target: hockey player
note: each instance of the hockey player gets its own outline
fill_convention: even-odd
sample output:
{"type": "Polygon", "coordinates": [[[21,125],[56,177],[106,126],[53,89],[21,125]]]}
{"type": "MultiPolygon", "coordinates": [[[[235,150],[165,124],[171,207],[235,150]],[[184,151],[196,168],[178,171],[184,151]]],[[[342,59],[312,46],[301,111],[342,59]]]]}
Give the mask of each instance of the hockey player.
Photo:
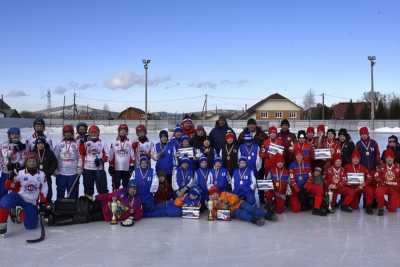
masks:
{"type": "Polygon", "coordinates": [[[36,139],[39,137],[43,137],[46,141],[47,144],[49,145],[50,149],[53,149],[53,145],[52,141],[49,137],[45,135],[45,123],[44,119],[40,118],[36,118],[33,123],[33,126],[34,132],[31,137],[27,139],[27,148],[31,151],[32,151],[35,144],[36,139]]]}
{"type": "Polygon", "coordinates": [[[378,144],[375,140],[371,139],[369,135],[369,131],[367,127],[363,127],[359,129],[360,139],[356,144],[356,148],[360,154],[360,163],[367,168],[371,175],[374,175],[377,166],[379,166],[381,161],[380,156],[380,152],[378,144]]]}
{"type": "Polygon", "coordinates": [[[241,158],[243,157],[247,159],[247,164],[248,168],[252,170],[254,173],[254,175],[258,175],[258,171],[259,171],[262,165],[262,161],[261,160],[259,150],[260,152],[259,146],[255,143],[251,134],[247,132],[244,136],[244,143],[239,146],[239,150],[238,157],[241,158]]]}
{"type": "Polygon", "coordinates": [[[191,168],[190,165],[190,160],[188,157],[184,156],[180,161],[180,165],[175,170],[174,168],[172,179],[172,188],[175,194],[175,196],[180,197],[184,195],[189,189],[195,185],[194,172],[191,168]]]}
{"type": "Polygon", "coordinates": [[[395,158],[395,153],[390,149],[385,151],[384,157],[385,159],[385,164],[379,168],[375,175],[378,185],[376,192],[376,197],[378,204],[378,216],[384,216],[385,196],[386,194],[388,197],[388,203],[387,207],[389,212],[396,212],[399,206],[400,178],[400,166],[394,162],[395,158]]]}
{"type": "Polygon", "coordinates": [[[270,220],[276,220],[276,216],[269,214],[262,209],[256,207],[252,204],[242,199],[237,195],[233,193],[225,192],[220,192],[217,187],[214,186],[209,189],[209,197],[213,202],[213,209],[215,214],[218,209],[229,209],[233,217],[240,220],[250,222],[256,225],[261,226],[265,225],[265,219],[270,220]]]}
{"type": "Polygon", "coordinates": [[[279,134],[278,132],[278,136],[282,139],[285,149],[286,152],[284,156],[285,156],[285,164],[288,166],[291,162],[291,161],[293,150],[294,143],[296,142],[296,136],[294,133],[290,132],[290,124],[288,120],[287,119],[283,119],[280,124],[281,128],[279,134]]]}
{"type": "Polygon", "coordinates": [[[308,193],[304,187],[306,183],[311,175],[311,167],[309,163],[304,162],[303,157],[303,152],[300,150],[295,150],[295,161],[291,163],[289,167],[290,176],[289,185],[290,183],[291,193],[289,203],[291,210],[296,213],[302,210],[306,210],[310,209],[308,202],[308,193]]]}
{"type": "Polygon", "coordinates": [[[99,138],[100,132],[99,128],[95,125],[90,126],[88,131],[89,133],[88,141],[83,144],[83,149],[80,149],[82,153],[81,155],[83,163],[83,176],[84,192],[87,197],[91,199],[94,193],[94,186],[96,183],[96,188],[98,193],[108,193],[107,185],[107,181],[106,174],[104,168],[104,164],[108,159],[103,141],[99,138]]]}
{"type": "Polygon", "coordinates": [[[174,165],[174,147],[172,143],[168,141],[168,130],[161,130],[159,133],[160,142],[156,143],[153,147],[152,155],[152,159],[156,161],[155,169],[158,174],[161,170],[166,176],[167,180],[170,185],[172,181],[172,173],[174,165]]]}
{"type": "Polygon", "coordinates": [[[125,123],[118,126],[118,135],[116,139],[110,144],[109,155],[109,173],[112,177],[112,187],[114,192],[120,188],[122,181],[122,186],[126,189],[131,175],[134,169],[135,157],[134,152],[132,148],[132,144],[127,136],[128,136],[128,127],[125,123]]]}
{"type": "Polygon", "coordinates": [[[53,193],[52,190],[52,176],[55,172],[58,166],[57,158],[56,157],[54,153],[46,142],[46,140],[43,136],[39,136],[35,141],[35,144],[33,148],[33,152],[37,154],[39,166],[39,170],[44,172],[47,184],[48,185],[47,202],[51,202],[53,193]]]}
{"type": "Polygon", "coordinates": [[[177,207],[181,207],[180,208],[184,206],[189,207],[196,207],[200,208],[202,203],[201,202],[201,190],[197,187],[196,186],[192,188],[183,196],[176,198],[174,203],[177,207]]]}
{"type": "Polygon", "coordinates": [[[22,169],[24,168],[26,152],[26,146],[21,142],[20,138],[21,134],[19,128],[11,127],[7,132],[8,137],[8,141],[2,144],[1,143],[0,164],[1,169],[0,184],[0,198],[5,195],[7,191],[4,186],[7,179],[13,179],[16,174],[22,169]]]}
{"type": "Polygon", "coordinates": [[[79,191],[79,178],[82,172],[82,164],[79,151],[79,141],[74,140],[74,129],[72,125],[63,125],[63,138],[61,142],[56,145],[54,149],[54,153],[57,159],[58,163],[58,167],[56,173],[57,199],[65,198],[65,192],[69,193],[71,190],[70,197],[71,198],[77,199],[79,191]],[[73,189],[71,188],[73,184],[76,179],[78,179],[73,189]]]}
{"type": "Polygon", "coordinates": [[[140,159],[143,154],[149,158],[151,158],[151,154],[153,147],[153,146],[152,142],[148,139],[147,134],[147,128],[142,124],[141,124],[136,127],[136,130],[137,140],[132,143],[132,147],[134,151],[135,157],[135,162],[139,162],[140,159]]]}
{"type": "Polygon", "coordinates": [[[28,153],[26,160],[26,169],[20,170],[13,181],[9,180],[6,181],[5,185],[7,189],[13,191],[2,197],[0,201],[0,235],[4,235],[7,231],[7,220],[9,213],[9,209],[18,206],[22,206],[24,213],[24,225],[26,229],[35,229],[38,225],[38,215],[37,202],[39,199],[40,207],[40,212],[44,212],[48,187],[46,182],[45,175],[42,171],[40,171],[37,157],[35,153],[28,153]]]}
{"type": "Polygon", "coordinates": [[[119,219],[121,226],[132,226],[143,217],[143,210],[141,201],[139,197],[137,187],[136,180],[130,180],[128,183],[126,188],[122,188],[115,191],[111,193],[106,193],[97,195],[96,199],[102,202],[102,208],[104,220],[108,222],[111,221],[112,217],[111,206],[113,201],[117,202],[117,208],[120,215],[117,219],[119,219]]]}
{"type": "Polygon", "coordinates": [[[238,152],[239,148],[236,141],[236,137],[234,133],[229,131],[228,131],[225,136],[225,142],[220,152],[220,156],[222,157],[223,165],[227,170],[230,176],[232,176],[234,171],[237,167],[238,163],[238,152]]]}
{"type": "Polygon", "coordinates": [[[226,169],[227,168],[224,168],[222,164],[222,160],[220,157],[216,157],[214,161],[214,167],[210,170],[207,181],[207,191],[212,186],[216,186],[221,192],[228,191],[230,182],[230,177],[226,169]]]}
{"type": "Polygon", "coordinates": [[[314,197],[312,214],[314,215],[321,216],[326,216],[327,212],[325,208],[322,208],[323,201],[324,195],[324,177],[322,174],[322,170],[320,167],[316,166],[314,169],[313,174],[309,178],[304,186],[307,191],[314,197]]]}
{"type": "Polygon", "coordinates": [[[341,210],[347,212],[352,212],[351,206],[354,196],[354,191],[346,185],[346,175],[344,167],[342,167],[342,162],[341,155],[335,154],[332,159],[333,165],[327,169],[325,179],[325,185],[328,192],[328,198],[332,201],[328,204],[328,208],[331,207],[330,212],[333,212],[336,207],[337,203],[337,196],[341,194],[341,210]]]}
{"type": "Polygon", "coordinates": [[[251,205],[255,205],[256,203],[255,195],[256,183],[256,179],[252,167],[248,166],[248,162],[247,158],[243,156],[239,158],[238,169],[235,170],[233,175],[231,184],[232,188],[232,192],[237,195],[251,205]]]}
{"type": "Polygon", "coordinates": [[[367,168],[360,163],[360,158],[361,158],[360,154],[356,148],[352,154],[352,163],[345,165],[346,179],[347,183],[347,173],[362,173],[364,176],[364,183],[358,185],[354,185],[346,184],[347,187],[352,190],[354,195],[353,200],[351,206],[353,210],[359,209],[360,196],[364,193],[366,202],[366,212],[369,214],[373,214],[373,210],[371,206],[373,201],[374,195],[373,187],[369,186],[374,178],[370,174],[367,168]]]}
{"type": "Polygon", "coordinates": [[[175,149],[176,150],[178,150],[180,147],[181,142],[181,138],[183,135],[183,131],[179,124],[175,127],[173,134],[173,136],[170,142],[175,149]]]}
{"type": "Polygon", "coordinates": [[[284,212],[287,192],[287,188],[289,179],[289,172],[285,166],[284,160],[284,156],[278,153],[271,158],[273,163],[269,173],[267,173],[271,178],[273,182],[274,189],[269,191],[265,191],[264,196],[265,194],[265,201],[269,208],[273,207],[274,212],[280,214],[284,212]]]}
{"type": "MultiPolygon", "coordinates": [[[[268,128],[268,138],[264,140],[264,141],[261,148],[260,156],[262,159],[264,163],[264,172],[267,176],[274,164],[273,159],[276,152],[269,149],[271,145],[276,145],[283,146],[283,142],[281,138],[278,137],[278,132],[276,127],[274,126],[268,128]]],[[[282,154],[283,156],[283,152],[282,150],[282,154]]]]}
{"type": "Polygon", "coordinates": [[[209,169],[208,164],[207,157],[203,156],[202,155],[199,159],[199,167],[195,172],[195,183],[197,187],[201,190],[201,198],[203,205],[207,200],[208,202],[208,190],[207,183],[210,172],[210,167],[209,169]]]}

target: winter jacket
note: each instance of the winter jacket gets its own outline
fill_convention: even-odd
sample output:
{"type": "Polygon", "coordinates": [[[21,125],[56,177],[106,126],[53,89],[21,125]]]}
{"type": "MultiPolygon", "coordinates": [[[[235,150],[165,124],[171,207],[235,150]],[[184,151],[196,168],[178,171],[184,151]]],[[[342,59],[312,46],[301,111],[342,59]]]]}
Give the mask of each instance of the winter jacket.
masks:
{"type": "Polygon", "coordinates": [[[230,131],[236,136],[232,128],[228,126],[228,124],[226,120],[225,121],[225,126],[221,127],[218,126],[218,122],[217,120],[214,128],[213,128],[209,134],[209,138],[211,143],[211,146],[213,146],[217,152],[218,153],[224,147],[225,141],[225,136],[228,131],[230,131]]]}
{"type": "Polygon", "coordinates": [[[54,174],[54,173],[58,166],[58,162],[56,157],[54,153],[49,147],[45,147],[44,152],[42,151],[38,153],[38,151],[36,147],[35,146],[34,151],[39,154],[38,155],[39,163],[39,167],[44,166],[42,170],[45,174],[46,178],[52,177],[50,176],[54,174]]]}
{"type": "Polygon", "coordinates": [[[247,133],[251,133],[254,139],[254,141],[257,145],[261,147],[262,145],[262,144],[267,137],[267,136],[261,127],[257,126],[255,132],[250,132],[248,128],[246,126],[240,134],[238,138],[238,142],[239,144],[243,144],[244,142],[244,135],[247,133]]]}

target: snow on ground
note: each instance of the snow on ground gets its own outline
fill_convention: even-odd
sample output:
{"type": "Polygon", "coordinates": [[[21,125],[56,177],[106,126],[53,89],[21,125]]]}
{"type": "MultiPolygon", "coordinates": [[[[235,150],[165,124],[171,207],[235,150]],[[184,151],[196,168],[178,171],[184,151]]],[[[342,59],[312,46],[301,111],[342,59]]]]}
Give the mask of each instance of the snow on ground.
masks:
{"type": "Polygon", "coordinates": [[[392,127],[394,128],[388,127],[383,127],[381,128],[375,129],[375,132],[380,133],[398,133],[396,134],[400,133],[400,127],[392,127]]]}

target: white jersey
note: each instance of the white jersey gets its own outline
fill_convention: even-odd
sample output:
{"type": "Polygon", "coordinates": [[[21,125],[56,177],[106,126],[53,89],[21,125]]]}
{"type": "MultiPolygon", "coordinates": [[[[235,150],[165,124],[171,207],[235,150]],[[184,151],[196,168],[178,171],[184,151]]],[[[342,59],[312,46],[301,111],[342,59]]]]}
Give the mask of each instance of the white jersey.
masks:
{"type": "Polygon", "coordinates": [[[143,143],[138,140],[136,140],[132,145],[135,154],[135,158],[136,162],[138,162],[140,161],[140,157],[141,155],[145,155],[150,158],[151,158],[151,156],[153,148],[153,143],[150,141],[149,140],[143,143]]]}
{"type": "Polygon", "coordinates": [[[15,178],[15,182],[21,185],[20,189],[18,193],[22,198],[25,201],[34,205],[36,205],[38,199],[40,194],[45,197],[48,191],[48,186],[46,181],[44,172],[40,171],[33,175],[25,170],[21,170],[15,178]]]}
{"type": "Polygon", "coordinates": [[[102,169],[105,167],[103,166],[96,167],[95,163],[96,159],[97,158],[106,162],[107,160],[107,155],[104,144],[100,139],[96,141],[88,140],[84,145],[83,165],[83,169],[91,170],[95,170],[102,169]]]}
{"type": "Polygon", "coordinates": [[[10,143],[11,142],[6,142],[2,144],[1,143],[0,151],[1,149],[0,158],[0,166],[3,172],[5,173],[9,173],[9,171],[6,166],[10,163],[14,164],[17,163],[19,164],[21,168],[24,166],[26,153],[26,149],[21,151],[18,151],[18,144],[10,143]]]}
{"type": "MultiPolygon", "coordinates": [[[[35,142],[38,136],[37,137],[36,133],[34,133],[27,139],[26,144],[28,150],[32,151],[34,150],[35,142]]],[[[52,141],[49,136],[44,135],[45,139],[51,150],[53,149],[53,145],[52,141]]]]}
{"type": "Polygon", "coordinates": [[[80,171],[81,166],[81,162],[78,143],[74,140],[71,141],[65,140],[55,146],[54,153],[58,161],[58,173],[61,175],[76,175],[78,171],[80,171]]]}
{"type": "Polygon", "coordinates": [[[132,147],[132,143],[127,139],[123,141],[122,142],[119,138],[110,144],[109,153],[109,159],[110,165],[114,166],[115,170],[118,171],[129,171],[130,166],[133,166],[135,161],[135,155],[134,151],[132,147]]]}

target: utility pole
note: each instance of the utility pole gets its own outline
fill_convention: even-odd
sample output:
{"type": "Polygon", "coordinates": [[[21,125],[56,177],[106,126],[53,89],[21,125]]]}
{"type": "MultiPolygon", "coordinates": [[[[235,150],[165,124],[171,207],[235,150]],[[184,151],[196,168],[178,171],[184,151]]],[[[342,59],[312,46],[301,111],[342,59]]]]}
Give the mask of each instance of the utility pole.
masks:
{"type": "Polygon", "coordinates": [[[324,122],[325,118],[325,95],[326,94],[322,93],[322,119],[324,122]]]}
{"type": "Polygon", "coordinates": [[[66,99],[64,94],[63,100],[63,104],[62,113],[63,124],[64,124],[65,116],[65,105],[66,99]]]}
{"type": "Polygon", "coordinates": [[[89,118],[89,107],[87,103],[86,112],[86,116],[88,120],[89,118]]]}
{"type": "Polygon", "coordinates": [[[371,66],[370,70],[371,82],[371,94],[370,98],[371,104],[371,125],[372,131],[374,131],[375,109],[375,101],[374,82],[374,66],[376,62],[376,57],[374,56],[368,56],[368,60],[370,61],[370,66],[371,66]]]}
{"type": "Polygon", "coordinates": [[[73,98],[73,120],[75,120],[76,112],[76,94],[74,91],[73,98]]]}
{"type": "Polygon", "coordinates": [[[144,65],[145,75],[145,123],[146,129],[148,126],[148,87],[148,65],[150,64],[151,60],[149,59],[143,59],[142,61],[144,65]]]}
{"type": "Polygon", "coordinates": [[[47,92],[47,108],[49,111],[50,113],[51,105],[51,92],[49,89],[47,92]]]}
{"type": "Polygon", "coordinates": [[[205,94],[205,99],[203,105],[202,111],[203,115],[202,113],[203,120],[206,120],[207,116],[207,111],[208,113],[207,108],[208,96],[209,95],[205,94]]]}

